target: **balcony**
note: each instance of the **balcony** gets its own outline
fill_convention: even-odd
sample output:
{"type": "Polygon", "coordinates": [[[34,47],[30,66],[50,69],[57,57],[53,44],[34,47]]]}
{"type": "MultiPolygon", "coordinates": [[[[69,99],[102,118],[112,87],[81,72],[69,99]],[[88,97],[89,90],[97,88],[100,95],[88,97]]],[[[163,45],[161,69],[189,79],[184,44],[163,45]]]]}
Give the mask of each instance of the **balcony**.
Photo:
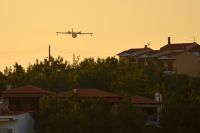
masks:
{"type": "Polygon", "coordinates": [[[173,67],[169,67],[171,68],[164,68],[164,69],[163,73],[166,74],[176,74],[177,72],[177,68],[173,67]]]}

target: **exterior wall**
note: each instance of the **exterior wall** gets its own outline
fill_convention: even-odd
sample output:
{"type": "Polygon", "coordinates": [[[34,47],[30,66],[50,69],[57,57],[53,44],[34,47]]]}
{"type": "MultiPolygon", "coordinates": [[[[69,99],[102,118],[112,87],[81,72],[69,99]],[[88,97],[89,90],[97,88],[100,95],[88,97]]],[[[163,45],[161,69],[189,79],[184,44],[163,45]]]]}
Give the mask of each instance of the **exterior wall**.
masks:
{"type": "Polygon", "coordinates": [[[168,73],[176,73],[177,69],[174,64],[175,60],[171,59],[162,59],[164,60],[159,60],[159,65],[163,68],[165,73],[167,74],[168,73]]]}
{"type": "Polygon", "coordinates": [[[193,55],[200,56],[200,51],[198,52],[191,52],[193,55]]]}
{"type": "Polygon", "coordinates": [[[9,104],[9,109],[13,111],[31,111],[37,109],[39,106],[39,98],[8,98],[9,104]]]}
{"type": "Polygon", "coordinates": [[[13,131],[10,133],[34,133],[34,121],[30,114],[28,113],[23,114],[14,116],[0,116],[0,120],[3,119],[9,119],[9,121],[1,121],[0,124],[0,131],[3,131],[1,132],[3,133],[4,130],[5,132],[5,129],[10,129],[13,131]]]}
{"type": "Polygon", "coordinates": [[[138,63],[138,59],[136,57],[126,56],[127,57],[120,56],[119,59],[120,62],[124,62],[125,63],[129,62],[137,64],[138,63]]]}
{"type": "Polygon", "coordinates": [[[174,65],[177,69],[177,74],[184,74],[195,77],[200,76],[200,57],[194,55],[190,53],[187,52],[182,54],[177,55],[174,57],[176,61],[175,60],[174,65]]]}
{"type": "Polygon", "coordinates": [[[147,117],[146,121],[157,121],[157,116],[158,118],[157,113],[157,108],[155,107],[141,107],[141,109],[145,114],[146,112],[147,117]]]}
{"type": "Polygon", "coordinates": [[[122,62],[128,62],[128,57],[119,56],[119,61],[122,62]]]}
{"type": "Polygon", "coordinates": [[[141,65],[146,66],[147,66],[151,63],[149,62],[152,62],[152,59],[150,58],[145,58],[131,57],[119,57],[119,61],[122,62],[126,63],[127,62],[141,65]]]}
{"type": "Polygon", "coordinates": [[[143,112],[147,114],[147,118],[146,122],[147,126],[149,124],[155,123],[153,124],[158,124],[160,120],[160,116],[159,115],[161,107],[160,103],[159,105],[144,104],[137,104],[135,105],[143,111],[143,112]]]}

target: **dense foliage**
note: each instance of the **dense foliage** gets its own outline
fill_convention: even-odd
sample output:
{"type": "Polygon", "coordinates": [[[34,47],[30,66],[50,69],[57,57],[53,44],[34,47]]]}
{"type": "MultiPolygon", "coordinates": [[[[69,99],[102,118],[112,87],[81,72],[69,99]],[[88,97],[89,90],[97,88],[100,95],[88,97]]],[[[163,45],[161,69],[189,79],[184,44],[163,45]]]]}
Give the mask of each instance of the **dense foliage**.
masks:
{"type": "Polygon", "coordinates": [[[88,87],[98,88],[111,91],[115,91],[122,94],[127,95],[131,95],[135,94],[142,95],[153,96],[156,89],[159,89],[159,86],[162,79],[160,79],[161,73],[154,65],[146,67],[137,66],[131,63],[120,63],[117,59],[113,57],[109,57],[105,59],[100,59],[95,60],[92,58],[87,58],[80,62],[79,63],[76,59],[73,64],[70,64],[62,58],[58,57],[59,58],[51,58],[50,61],[48,59],[44,59],[44,61],[40,61],[36,60],[35,64],[30,64],[27,69],[24,68],[16,62],[12,67],[6,67],[3,73],[0,71],[0,86],[1,90],[5,89],[7,85],[12,85],[13,88],[16,87],[29,84],[34,85],[54,91],[64,91],[75,88],[79,87],[83,88],[88,87]]]}
{"type": "Polygon", "coordinates": [[[54,98],[50,101],[48,101],[41,107],[39,115],[45,121],[41,121],[39,127],[45,127],[39,132],[48,132],[61,133],[64,131],[58,131],[64,128],[70,132],[78,132],[82,130],[89,132],[97,132],[95,129],[98,128],[101,132],[119,132],[123,130],[129,133],[129,126],[131,127],[130,132],[135,129],[137,132],[150,131],[154,132],[161,131],[165,133],[177,133],[181,132],[188,133],[193,133],[200,132],[200,78],[189,77],[185,75],[167,75],[163,74],[162,69],[154,64],[147,66],[136,65],[130,62],[123,63],[118,61],[115,57],[109,57],[105,59],[99,59],[95,60],[92,58],[87,58],[82,61],[74,60],[73,64],[70,64],[61,57],[55,58],[52,57],[50,60],[46,59],[42,61],[36,60],[35,64],[30,64],[26,69],[16,62],[13,67],[8,67],[2,72],[0,72],[0,91],[4,91],[7,85],[12,85],[12,87],[16,87],[29,84],[34,85],[54,91],[58,92],[80,87],[80,88],[91,87],[112,91],[127,97],[135,94],[154,98],[154,93],[158,91],[163,94],[163,99],[160,123],[160,130],[158,130],[153,127],[145,127],[140,123],[142,119],[141,115],[136,115],[128,111],[133,111],[137,114],[136,110],[126,104],[117,109],[125,113],[121,113],[115,117],[111,117],[112,112],[112,108],[108,106],[103,106],[99,103],[87,105],[77,102],[79,110],[72,112],[68,102],[59,100],[59,98],[54,98]],[[61,127],[57,129],[53,127],[55,123],[61,127]],[[92,123],[92,127],[85,121],[89,121],[92,123]],[[135,119],[139,125],[134,125],[135,121],[132,119],[135,119]],[[51,103],[51,105],[47,106],[49,102],[55,102],[55,104],[51,103]],[[117,131],[114,131],[113,125],[115,126],[117,131]],[[88,105],[90,110],[85,110],[88,105]],[[81,127],[73,127],[78,124],[81,127]],[[47,128],[46,125],[53,125],[47,128]]]}
{"type": "Polygon", "coordinates": [[[128,103],[122,103],[116,106],[113,106],[101,100],[82,102],[78,99],[74,97],[69,98],[64,100],[58,97],[50,97],[52,98],[42,100],[40,109],[35,113],[36,117],[37,129],[37,133],[63,133],[67,132],[72,133],[110,133],[114,132],[119,133],[125,132],[126,133],[132,133],[132,131],[137,130],[137,133],[142,133],[144,129],[144,115],[136,108],[132,104],[128,103]]]}

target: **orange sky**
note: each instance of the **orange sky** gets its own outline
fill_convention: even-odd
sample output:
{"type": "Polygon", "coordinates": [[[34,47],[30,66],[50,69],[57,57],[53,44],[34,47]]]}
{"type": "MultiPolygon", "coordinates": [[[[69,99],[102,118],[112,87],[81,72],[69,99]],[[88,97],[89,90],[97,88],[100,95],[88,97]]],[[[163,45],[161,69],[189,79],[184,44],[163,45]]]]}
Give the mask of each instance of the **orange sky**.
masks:
{"type": "Polygon", "coordinates": [[[25,67],[30,63],[34,62],[36,58],[42,59],[48,56],[48,45],[51,44],[52,48],[52,54],[54,57],[61,56],[67,60],[71,61],[73,53],[80,56],[82,60],[85,57],[101,57],[114,56],[121,51],[132,48],[142,47],[149,42],[151,48],[156,49],[167,43],[167,37],[172,36],[172,42],[193,42],[195,35],[196,41],[200,43],[200,19],[199,15],[200,11],[200,0],[0,0],[0,66],[0,70],[3,70],[7,66],[12,66],[16,61],[25,67]],[[82,35],[75,39],[65,35],[56,36],[55,32],[60,31],[67,31],[72,29],[79,31],[80,30],[84,32],[94,32],[94,36],[82,35]]]}

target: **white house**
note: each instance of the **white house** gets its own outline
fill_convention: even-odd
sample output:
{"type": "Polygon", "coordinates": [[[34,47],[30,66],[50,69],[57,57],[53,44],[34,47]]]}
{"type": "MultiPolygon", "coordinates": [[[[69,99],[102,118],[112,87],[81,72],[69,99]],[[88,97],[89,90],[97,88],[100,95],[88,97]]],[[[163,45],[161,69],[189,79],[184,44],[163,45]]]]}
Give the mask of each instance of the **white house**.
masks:
{"type": "Polygon", "coordinates": [[[34,121],[30,113],[26,112],[11,112],[7,113],[1,113],[0,116],[0,133],[34,133],[34,121]]]}

